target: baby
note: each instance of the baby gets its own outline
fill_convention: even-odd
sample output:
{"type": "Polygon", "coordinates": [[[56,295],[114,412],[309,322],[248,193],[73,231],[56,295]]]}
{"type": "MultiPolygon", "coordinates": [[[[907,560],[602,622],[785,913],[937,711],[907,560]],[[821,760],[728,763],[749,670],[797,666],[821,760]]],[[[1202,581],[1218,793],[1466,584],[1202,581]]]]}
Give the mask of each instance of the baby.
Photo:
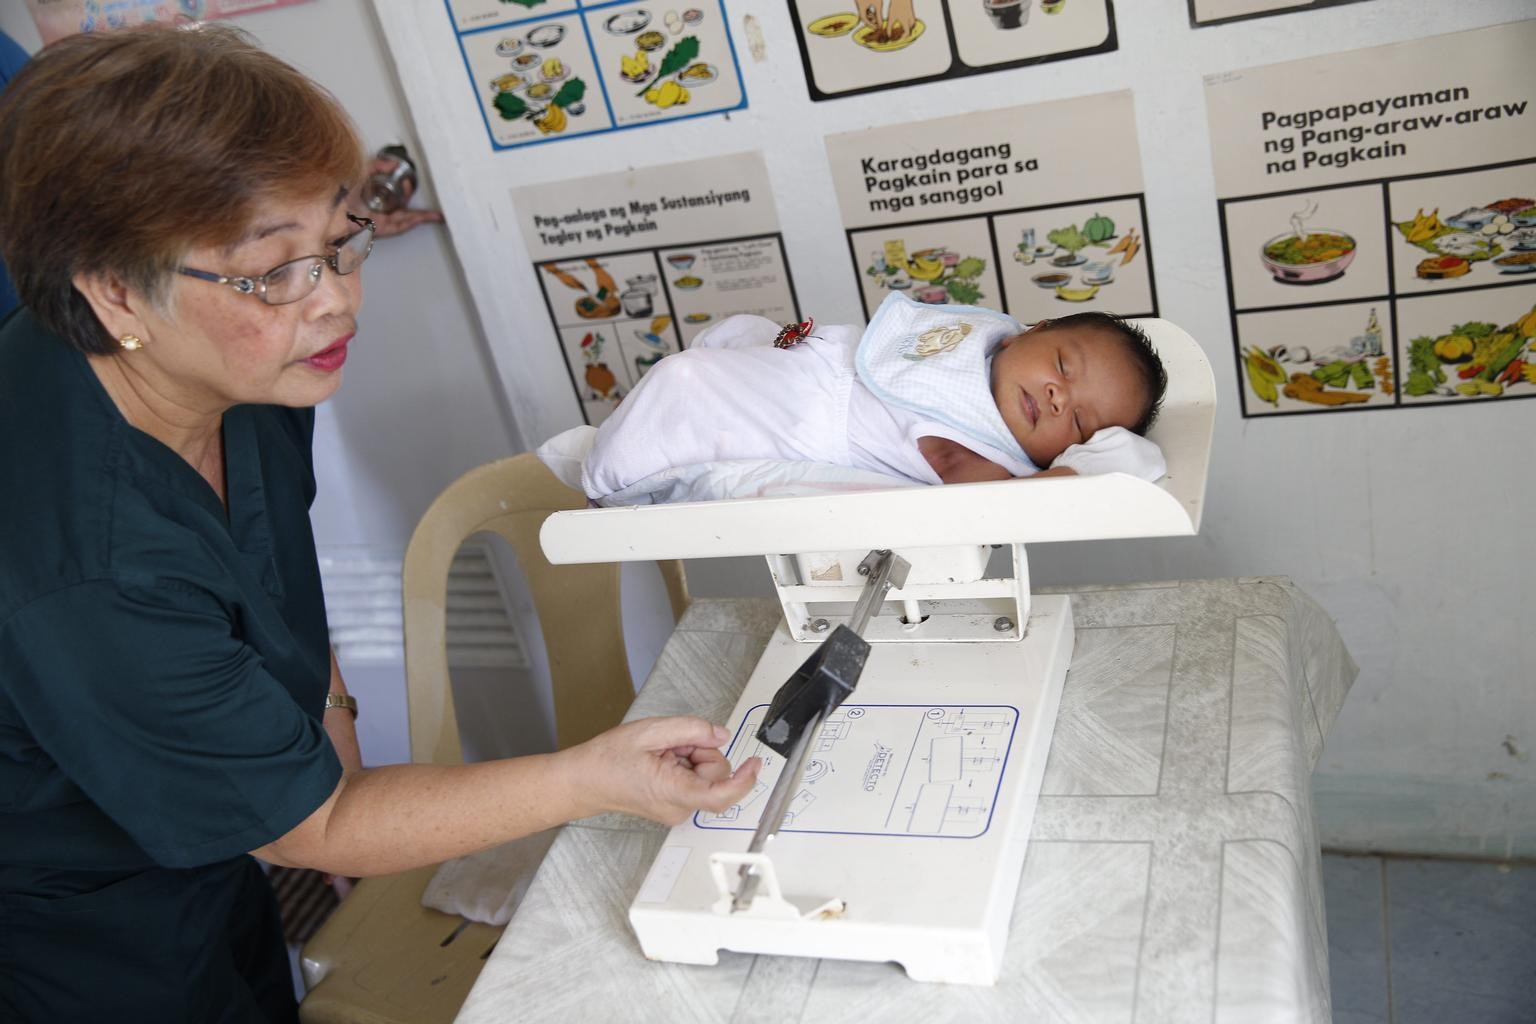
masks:
{"type": "Polygon", "coordinates": [[[808,337],[786,348],[774,346],[781,327],[759,316],[734,316],[698,336],[688,350],[664,358],[644,376],[601,427],[582,469],[582,489],[596,501],[666,469],[725,460],[789,460],[827,463],[929,484],[1119,471],[1155,481],[1165,470],[1162,454],[1144,435],[1157,414],[1166,386],[1166,372],[1142,331],[1112,314],[1088,313],[1042,322],[1025,331],[1007,315],[978,307],[928,305],[892,291],[863,332],[841,325],[813,328],[808,337]]]}

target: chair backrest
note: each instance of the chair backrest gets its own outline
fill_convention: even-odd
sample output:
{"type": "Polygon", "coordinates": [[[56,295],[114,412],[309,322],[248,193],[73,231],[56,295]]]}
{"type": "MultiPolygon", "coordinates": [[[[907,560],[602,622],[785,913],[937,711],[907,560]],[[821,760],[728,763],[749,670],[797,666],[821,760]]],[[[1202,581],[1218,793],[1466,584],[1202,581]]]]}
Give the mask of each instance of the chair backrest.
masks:
{"type": "MultiPolygon", "coordinates": [[[[577,744],[618,723],[635,697],[622,631],[618,563],[550,565],[539,544],[539,528],[552,512],[586,507],[586,497],[562,483],[530,452],[476,467],[449,485],[434,501],[415,528],[407,549],[403,569],[404,633],[411,757],[416,762],[456,763],[462,756],[447,663],[446,602],[449,566],[463,541],[476,533],[493,532],[510,543],[531,591],[549,661],[559,747],[577,744]]],[[[681,561],[659,561],[675,620],[681,616],[689,601],[681,561]]]]}

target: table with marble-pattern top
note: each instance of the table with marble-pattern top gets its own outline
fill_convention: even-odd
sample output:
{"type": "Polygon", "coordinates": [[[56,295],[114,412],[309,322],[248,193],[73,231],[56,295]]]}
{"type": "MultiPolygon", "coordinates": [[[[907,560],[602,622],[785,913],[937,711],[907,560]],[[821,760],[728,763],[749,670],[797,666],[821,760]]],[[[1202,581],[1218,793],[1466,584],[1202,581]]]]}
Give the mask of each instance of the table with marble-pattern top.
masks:
{"type": "MultiPolygon", "coordinates": [[[[1328,965],[1320,854],[1308,779],[1357,671],[1329,615],[1288,580],[1268,577],[1056,589],[1070,594],[1077,634],[1011,923],[1003,973],[993,988],[916,983],[894,964],[721,953],[718,966],[648,962],[628,925],[627,912],[668,829],[633,817],[606,815],[565,826],[456,1020],[460,1024],[518,1021],[793,1022],[797,1021],[1328,1022],[1328,965]]],[[[697,600],[677,625],[629,716],[687,713],[725,722],[780,617],[778,604],[766,599],[697,600]]]]}

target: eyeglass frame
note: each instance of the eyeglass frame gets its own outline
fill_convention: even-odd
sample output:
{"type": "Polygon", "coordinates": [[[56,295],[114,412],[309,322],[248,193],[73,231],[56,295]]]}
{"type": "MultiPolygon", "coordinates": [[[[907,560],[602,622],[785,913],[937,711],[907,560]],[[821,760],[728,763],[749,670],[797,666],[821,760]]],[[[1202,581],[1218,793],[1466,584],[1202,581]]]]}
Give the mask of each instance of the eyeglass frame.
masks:
{"type": "Polygon", "coordinates": [[[267,305],[284,305],[299,301],[311,295],[319,284],[320,276],[315,276],[313,285],[304,293],[283,302],[271,302],[266,298],[267,278],[290,265],[312,260],[320,261],[315,266],[328,266],[337,276],[347,276],[359,269],[371,253],[375,240],[376,224],[374,220],[347,213],[348,221],[359,226],[358,230],[348,235],[335,247],[336,251],[328,254],[312,254],[284,261],[258,276],[228,276],[185,266],[178,267],[178,273],[196,279],[229,286],[241,294],[254,296],[267,305]],[[364,231],[369,234],[368,245],[353,271],[342,272],[336,262],[342,250],[364,231]]]}

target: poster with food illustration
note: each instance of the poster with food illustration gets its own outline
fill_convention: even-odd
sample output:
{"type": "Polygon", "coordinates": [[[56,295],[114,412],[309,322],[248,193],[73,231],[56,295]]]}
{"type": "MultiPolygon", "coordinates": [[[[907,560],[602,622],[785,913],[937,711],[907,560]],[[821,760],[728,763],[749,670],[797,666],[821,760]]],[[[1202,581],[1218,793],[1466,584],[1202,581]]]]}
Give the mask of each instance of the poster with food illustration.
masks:
{"type": "Polygon", "coordinates": [[[789,0],[811,97],[819,100],[1114,50],[1117,46],[1111,0],[800,0],[789,0]]]}
{"type": "Polygon", "coordinates": [[[450,0],[449,9],[458,33],[460,49],[494,148],[503,149],[743,108],[746,98],[721,0],[700,0],[698,4],[674,6],[576,2],[569,0],[450,0]]]}
{"type": "Polygon", "coordinates": [[[1131,94],[1120,92],[830,136],[826,140],[838,201],[867,317],[891,290],[901,290],[922,302],[972,304],[1003,310],[1026,323],[1086,310],[1107,310],[1127,316],[1156,316],[1157,306],[1131,94]],[[1065,147],[1045,142],[1080,132],[1088,124],[1103,146],[1065,147]]]}
{"type": "Polygon", "coordinates": [[[1196,27],[1227,23],[1232,21],[1300,11],[1316,10],[1348,3],[1362,2],[1362,0],[1188,0],[1191,26],[1196,27]]]}
{"type": "Polygon", "coordinates": [[[114,29],[179,18],[191,21],[204,21],[234,17],[265,10],[290,6],[307,0],[183,0],[177,3],[166,0],[115,0],[109,3],[98,0],[27,0],[26,4],[35,23],[43,46],[70,35],[114,29]]]}
{"type": "Polygon", "coordinates": [[[1522,375],[1529,351],[1521,342],[1536,295],[1536,79],[1527,70],[1536,35],[1536,22],[1526,22],[1212,76],[1205,82],[1243,413],[1247,416],[1387,408],[1536,394],[1522,375]]]}
{"type": "Polygon", "coordinates": [[[575,392],[588,423],[601,423],[652,365],[668,354],[685,348],[699,332],[733,314],[752,313],[783,323],[801,319],[762,154],[749,153],[514,189],[512,198],[575,392]]]}

